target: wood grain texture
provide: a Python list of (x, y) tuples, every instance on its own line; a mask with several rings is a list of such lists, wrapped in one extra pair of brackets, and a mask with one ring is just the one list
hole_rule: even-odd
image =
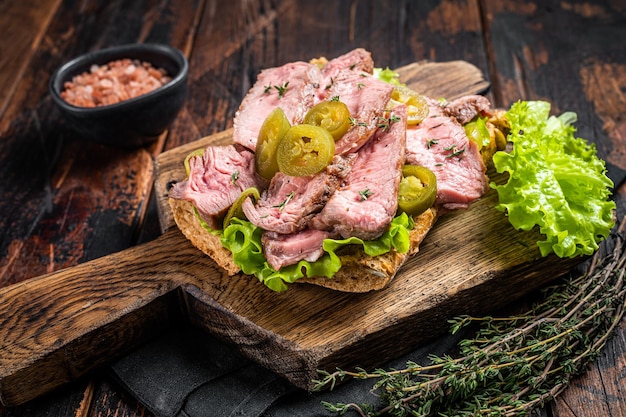
[(7, 107), (21, 77), (46, 30), (48, 25), (60, 3), (60, 0), (35, 1), (5, 2), (0, 3), (0, 15), (4, 16), (2, 21), (3, 35), (0, 41), (0, 119), (4, 112)]
[[(181, 3), (159, 2), (136, 3), (123, 5), (119, 1), (100, 4), (89, 3), (82, 6), (89, 20), (76, 15), (75, 5), (63, 3), (57, 10), (57, 17), (47, 28), (47, 37), (55, 42), (35, 52), (31, 64), (20, 80), (10, 105), (0, 123), (0, 175), (3, 179), (0, 195), (0, 212), (2, 231), (0, 238), (0, 252), (7, 255), (0, 260), (0, 283), (7, 285), (93, 259), (132, 246), (142, 225), (153, 183), (152, 158), (162, 149), (165, 136), (151, 146), (130, 151), (86, 143), (66, 125), (52, 104), (47, 93), (47, 84), (51, 73), (65, 61), (90, 50), (117, 44), (137, 42), (165, 42), (184, 50), (189, 48), (189, 30), (194, 27), (196, 2)], [(74, 22), (73, 29), (79, 32), (94, 30), (101, 36), (88, 43), (86, 39), (68, 34), (68, 22)], [(111, 29), (125, 29), (113, 39), (108, 39)], [(176, 24), (167, 24), (170, 14)]]

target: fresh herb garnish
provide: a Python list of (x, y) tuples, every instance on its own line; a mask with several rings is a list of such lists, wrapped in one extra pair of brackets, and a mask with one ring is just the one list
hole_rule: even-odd
[(427, 148), (429, 149), (434, 145), (438, 144), (439, 143), (438, 139), (429, 139), (427, 142)]
[(278, 97), (281, 98), (283, 97), (287, 90), (287, 88), (289, 83), (287, 80), (282, 86), (276, 85), (274, 87), (278, 92)]
[(329, 100), (331, 101), (338, 102), (340, 101), (340, 97), (337, 95), (338, 96), (334, 96)]
[(295, 195), (295, 194), (293, 191), (286, 195), (285, 201), (284, 199), (280, 204), (273, 206), (274, 208), (278, 208), (280, 212), (281, 211), (282, 211), (288, 203)]
[(360, 90), (362, 90), (360, 89), (366, 86), (366, 84), (362, 83), (358, 83), (357, 85), (357, 89)]
[(373, 195), (373, 192), (370, 191), (368, 187), (367, 189), (359, 191), (359, 195), (361, 196), (361, 201), (365, 201), (366, 200), (372, 195)]
[(350, 117), (349, 120), (351, 126), (360, 126), (364, 127), (368, 126), (367, 123), (363, 122), (358, 122), (356, 118), (352, 117)]
[(236, 170), (231, 174), (231, 179), (230, 183), (234, 185), (235, 185), (237, 181), (239, 178), (239, 172), (240, 171)]
[(282, 98), (286, 92), (289, 83), (287, 80), (282, 86), (280, 85), (268, 85), (264, 87), (264, 94), (269, 94), (272, 89), (272, 88), (276, 90), (277, 90), (279, 99), (280, 98)]
[(391, 114), (388, 118), (382, 118), (382, 119), (377, 126), (383, 130), (381, 131), (385, 131), (390, 127), (392, 123), (398, 122), (402, 119), (392, 113)]
[(465, 153), (465, 148), (462, 148), (458, 149), (456, 144), (454, 144), (449, 147), (444, 148), (444, 150), (448, 151), (452, 151), (448, 156), (447, 154), (446, 158), (452, 158), (457, 157), (460, 159), (462, 158), (464, 151)]

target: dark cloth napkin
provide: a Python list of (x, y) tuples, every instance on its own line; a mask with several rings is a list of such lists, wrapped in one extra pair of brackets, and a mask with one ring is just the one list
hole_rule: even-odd
[[(321, 405), (322, 401), (337, 403), (377, 404), (376, 396), (370, 392), (374, 382), (352, 380), (336, 387), (331, 391), (309, 393), (294, 386), (276, 374), (241, 356), (234, 347), (190, 326), (183, 326), (171, 330), (112, 364), (110, 368), (115, 378), (139, 401), (158, 417), (204, 417), (208, 416), (289, 417), (335, 416)], [(423, 364), (429, 363), (428, 354), (442, 355), (453, 351), (461, 335), (439, 337), (439, 339), (383, 366), (387, 369), (404, 367), (408, 360)], [(358, 414), (349, 412), (349, 416)]]

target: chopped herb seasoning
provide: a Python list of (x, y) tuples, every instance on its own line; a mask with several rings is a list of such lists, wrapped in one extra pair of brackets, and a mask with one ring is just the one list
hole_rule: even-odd
[(340, 101), (340, 97), (337, 95), (338, 96), (333, 96), (330, 101), (340, 102), (338, 101)]
[(358, 192), (361, 197), (361, 201), (364, 201), (368, 199), (373, 194), (369, 189), (366, 189)]
[(453, 152), (445, 157), (449, 158), (457, 157), (461, 159), (465, 150), (465, 148), (457, 149), (457, 145), (455, 144), (451, 146), (443, 149), (447, 151), (451, 151)]
[(272, 89), (273, 88), (277, 90), (279, 98), (282, 98), (285, 93), (286, 93), (289, 82), (287, 80), (282, 86), (278, 85), (273, 85), (275, 86), (268, 85), (264, 87), (264, 94), (269, 94)]
[(285, 200), (279, 204), (272, 207), (278, 208), (280, 212), (281, 211), (282, 211), (286, 205), (294, 196), (295, 195), (293, 191), (291, 193), (287, 194)]
[(349, 120), (351, 126), (361, 126), (366, 127), (367, 125), (367, 123), (363, 122), (358, 122), (356, 118), (352, 117), (350, 117)]
[(237, 181), (239, 178), (239, 172), (240, 171), (236, 170), (231, 174), (231, 184), (235, 185)]
[(360, 89), (366, 86), (366, 84), (362, 83), (358, 83), (357, 85), (357, 89), (360, 90), (362, 90)]
[(427, 148), (429, 149), (434, 145), (438, 144), (440, 142), (436, 139), (429, 139), (427, 142)]
[(397, 116), (396, 116), (392, 113), (389, 118), (383, 118), (382, 120), (378, 125), (378, 127), (382, 129), (384, 131), (388, 129), (391, 125), (392, 123), (399, 122), (401, 119)]
[(278, 92), (279, 99), (280, 97), (281, 99), (284, 95), (286, 93), (289, 82), (287, 81), (281, 86), (275, 85), (274, 87)]

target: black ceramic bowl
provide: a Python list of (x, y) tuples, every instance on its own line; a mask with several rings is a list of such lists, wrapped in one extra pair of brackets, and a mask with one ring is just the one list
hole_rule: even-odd
[[(71, 60), (59, 68), (53, 75), (48, 86), (53, 100), (71, 127), (86, 139), (102, 144), (125, 147), (137, 147), (153, 141), (167, 128), (176, 117), (185, 101), (188, 70), (188, 61), (178, 49), (166, 45), (152, 44), (130, 44), (91, 52)], [(93, 64), (101, 65), (124, 58), (135, 59), (146, 62), (157, 68), (163, 68), (171, 78), (171, 81), (159, 88), (143, 95), (114, 104), (97, 107), (79, 107), (69, 104), (60, 96), (65, 82), (70, 81), (74, 76), (88, 71)]]

